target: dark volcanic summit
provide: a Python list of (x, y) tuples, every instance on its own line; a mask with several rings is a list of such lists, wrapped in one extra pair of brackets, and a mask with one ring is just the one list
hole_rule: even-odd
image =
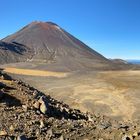
[(44, 63), (48, 65), (45, 65), (53, 69), (59, 69), (59, 67), (61, 67), (60, 69), (69, 70), (90, 69), (108, 69), (114, 66), (112, 66), (112, 62), (90, 48), (82, 42), (64, 30), (56, 24), (51, 22), (32, 22), (32, 23), (26, 26), (17, 32), (1, 40), (0, 45), (0, 61), (2, 64), (6, 63), (21, 62), (26, 62)]

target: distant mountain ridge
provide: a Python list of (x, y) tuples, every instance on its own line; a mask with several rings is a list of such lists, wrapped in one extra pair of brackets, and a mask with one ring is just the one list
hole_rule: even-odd
[(140, 60), (125, 60), (129, 63), (136, 64), (140, 64)]

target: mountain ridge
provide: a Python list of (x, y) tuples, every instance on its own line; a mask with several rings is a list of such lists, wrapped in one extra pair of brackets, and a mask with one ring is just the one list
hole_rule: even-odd
[[(3, 64), (21, 62), (44, 63), (48, 69), (54, 70), (63, 69), (67, 71), (84, 70), (82, 69), (89, 70), (106, 70), (110, 69), (110, 70), (118, 68), (118, 66), (108, 59), (104, 57), (104, 56), (92, 49), (84, 43), (66, 31), (56, 24), (52, 22), (48, 22), (34, 21), (24, 27), (20, 30), (13, 34), (8, 36), (0, 41), (4, 42), (12, 46), (13, 44), (17, 46), (17, 48), (22, 48), (22, 46), (25, 50), (23, 54), (18, 54), (15, 52), (11, 52), (11, 50), (7, 50), (5, 54), (9, 54), (5, 56), (2, 49), (1, 50), (2, 46), (0, 46), (0, 54), (1, 58), (5, 58), (0, 62)], [(14, 59), (10, 60), (11, 56)]]

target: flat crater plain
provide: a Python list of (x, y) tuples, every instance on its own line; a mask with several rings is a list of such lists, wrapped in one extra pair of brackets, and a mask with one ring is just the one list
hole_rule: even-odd
[(2, 66), (5, 72), (7, 72), (15, 78), (20, 79), (24, 81), (33, 86), (44, 93), (49, 94), (53, 97), (59, 100), (63, 101), (71, 106), (71, 107), (80, 109), (85, 112), (88, 111), (95, 113), (100, 113), (109, 116), (118, 120), (131, 120), (140, 119), (140, 107), (139, 109), (140, 103), (140, 71), (127, 70), (125, 71), (85, 71), (65, 72), (61, 72), (42, 70), (30, 68), (26, 69), (23, 67), (13, 67), (13, 64), (10, 68), (9, 64), (8, 66)]

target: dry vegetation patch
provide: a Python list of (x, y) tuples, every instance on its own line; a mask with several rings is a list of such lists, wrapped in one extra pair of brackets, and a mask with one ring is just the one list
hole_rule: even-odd
[(47, 71), (39, 70), (25, 69), (13, 68), (7, 67), (9, 68), (5, 68), (4, 71), (9, 73), (22, 75), (33, 76), (51, 76), (61, 78), (62, 77), (66, 77), (68, 73), (58, 72)]

